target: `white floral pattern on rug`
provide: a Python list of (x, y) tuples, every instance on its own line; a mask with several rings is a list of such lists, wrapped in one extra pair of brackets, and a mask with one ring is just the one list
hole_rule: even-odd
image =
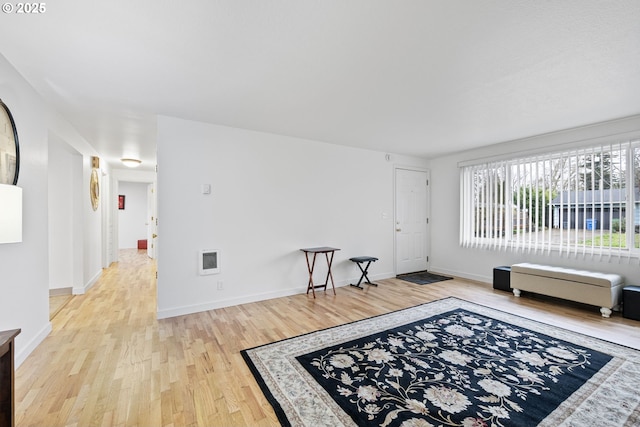
[[(462, 334), (459, 341), (472, 340), (487, 317), (497, 329), (500, 323), (510, 327), (499, 328), (501, 338), (491, 346), (477, 345), (475, 352), (469, 352), (466, 344), (446, 346), (442, 342), (442, 364), (461, 378), (467, 377), (476, 390), (459, 389), (448, 383), (425, 385), (423, 392), (413, 393), (405, 400), (405, 405), (390, 410), (403, 409), (388, 426), (447, 426), (456, 425), (464, 427), (490, 425), (479, 416), (490, 416), (504, 426), (574, 427), (592, 425), (602, 427), (640, 426), (640, 351), (455, 298), (445, 298), (440, 300), (248, 349), (241, 353), (283, 426), (332, 427), (383, 424), (387, 418), (375, 414), (376, 407), (381, 409), (383, 396), (376, 383), (358, 385), (359, 394), (342, 382), (342, 371), (355, 383), (358, 375), (351, 368), (361, 362), (356, 355), (334, 350), (350, 347), (360, 338), (364, 344), (374, 342), (385, 332), (390, 347), (364, 354), (361, 345), (356, 351), (367, 360), (371, 354), (372, 366), (384, 365), (392, 356), (396, 361), (403, 359), (390, 351), (391, 347), (408, 346), (407, 341), (392, 331), (410, 325), (433, 324), (441, 316), (459, 308), (469, 312), (467, 320), (450, 330)], [(593, 367), (594, 359), (587, 355), (595, 351), (609, 355), (613, 358), (540, 422), (519, 422), (515, 419), (536, 410), (515, 411), (505, 400), (511, 401), (525, 409), (535, 398), (553, 394), (547, 387), (556, 388), (564, 383), (552, 381), (562, 376), (552, 375), (558, 369), (571, 374), (584, 372), (581, 366)], [(324, 378), (319, 365), (311, 367), (326, 382), (332, 384), (329, 393), (299, 362), (298, 357), (319, 358), (324, 348), (324, 354), (332, 348), (335, 352), (329, 360), (335, 372)], [(547, 346), (543, 350), (518, 346), (516, 351), (519, 365), (508, 368), (499, 356), (511, 342), (519, 341), (523, 329), (531, 333), (531, 344)], [(410, 377), (403, 365), (377, 369), (389, 387), (385, 391), (394, 390), (393, 379), (406, 389)], [(439, 332), (423, 327), (412, 332), (427, 350), (437, 345)], [(363, 415), (357, 422), (336, 402), (336, 398), (359, 400)], [(423, 412), (436, 408), (446, 417), (459, 416), (458, 422), (441, 422), (423, 416)], [(500, 376), (542, 393), (528, 392), (527, 400), (521, 400), (515, 392), (521, 388), (500, 382)], [(473, 363), (468, 356), (491, 359), (463, 374), (465, 366)], [(464, 395), (471, 405), (456, 414), (446, 413), (444, 407), (456, 410), (466, 405), (466, 401), (448, 390), (453, 390)], [(568, 350), (565, 346), (588, 349), (585, 353)], [(341, 396), (336, 392), (340, 386), (351, 396)], [(545, 336), (547, 344), (536, 341), (535, 336)], [(412, 361), (416, 372), (423, 367)], [(464, 338), (465, 329), (475, 334)], [(358, 413), (358, 405), (349, 403), (351, 407)], [(556, 364), (541, 365), (545, 359)], [(489, 397), (485, 403), (476, 397)], [(499, 377), (493, 378), (489, 372), (496, 372)], [(435, 374), (424, 377), (434, 379)], [(424, 358), (414, 357), (423, 363)]]
[[(509, 420), (522, 421), (518, 414), (534, 405), (537, 412), (525, 420), (537, 423), (609, 361), (612, 357), (463, 310), (457, 310), (438, 317), (372, 336), (372, 340), (349, 343), (298, 357), (301, 363), (354, 420), (365, 419), (373, 425), (409, 427), (441, 425), (471, 427), (514, 425)], [(554, 383), (563, 382), (561, 390), (548, 393)], [(597, 356), (596, 366), (591, 366), (593, 356)]]

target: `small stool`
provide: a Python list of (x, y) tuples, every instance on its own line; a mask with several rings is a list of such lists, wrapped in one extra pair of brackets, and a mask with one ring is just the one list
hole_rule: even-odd
[(623, 288), (623, 317), (635, 320), (640, 320), (640, 286), (628, 286)]
[[(363, 278), (366, 278), (366, 284), (373, 286), (378, 286), (377, 284), (370, 282), (370, 281), (367, 275), (367, 272), (371, 262), (374, 262), (378, 260), (378, 258), (367, 256), (362, 256), (358, 257), (353, 257), (349, 260), (356, 263), (362, 273), (361, 277), (357, 284), (349, 284), (359, 289), (363, 289), (361, 285)], [(362, 266), (365, 262), (367, 264), (363, 270)]]

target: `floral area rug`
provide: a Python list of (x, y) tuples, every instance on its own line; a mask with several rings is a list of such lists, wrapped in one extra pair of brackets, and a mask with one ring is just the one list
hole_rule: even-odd
[(635, 350), (454, 298), (441, 300), (246, 350), (242, 354), (276, 413), (282, 425), (309, 426), (374, 426), (427, 427), (450, 426), (472, 427), (531, 426), (640, 426), (640, 352)]

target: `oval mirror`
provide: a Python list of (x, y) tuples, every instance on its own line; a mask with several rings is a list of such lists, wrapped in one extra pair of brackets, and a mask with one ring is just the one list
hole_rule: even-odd
[(16, 126), (10, 111), (6, 105), (0, 99), (0, 184), (16, 185), (18, 180), (19, 164), (19, 147)]

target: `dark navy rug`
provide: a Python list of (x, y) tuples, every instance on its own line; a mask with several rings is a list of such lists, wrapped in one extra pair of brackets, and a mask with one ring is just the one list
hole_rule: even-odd
[(503, 426), (553, 426), (561, 424), (611, 426), (633, 425), (640, 420), (640, 395), (634, 390), (640, 378), (640, 352), (634, 350), (453, 298), (442, 300), (243, 351), (243, 355), (283, 425), (328, 426), (357, 425), (415, 427), (454, 426), (468, 427)]

